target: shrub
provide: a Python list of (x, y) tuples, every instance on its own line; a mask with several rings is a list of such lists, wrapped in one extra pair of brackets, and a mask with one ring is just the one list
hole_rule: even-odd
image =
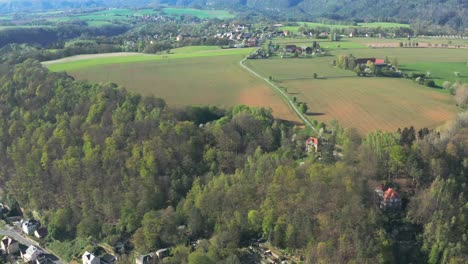
[(443, 85), (441, 86), (445, 89), (448, 90), (451, 86), (452, 85), (451, 82), (447, 81), (444, 81)]
[(429, 87), (433, 87), (431, 88), (435, 87), (435, 82), (433, 80), (427, 79), (424, 81), (424, 85), (425, 85)]

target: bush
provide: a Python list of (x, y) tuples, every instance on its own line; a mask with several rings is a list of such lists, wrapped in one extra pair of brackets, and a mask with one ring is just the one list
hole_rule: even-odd
[(432, 87), (431, 88), (435, 87), (435, 82), (433, 80), (427, 79), (424, 81), (424, 85), (428, 87)]
[(452, 85), (451, 82), (447, 81), (444, 81), (443, 85), (442, 86), (443, 88), (447, 90), (450, 89), (451, 85)]

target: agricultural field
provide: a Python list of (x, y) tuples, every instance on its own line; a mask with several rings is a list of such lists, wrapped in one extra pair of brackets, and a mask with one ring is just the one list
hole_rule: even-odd
[(298, 101), (307, 102), (309, 108), (308, 113), (311, 119), (326, 122), (336, 118), (344, 127), (355, 127), (362, 133), (370, 132), (378, 128), (382, 130), (394, 131), (400, 127), (411, 126), (418, 128), (427, 127), (434, 128), (452, 118), (458, 110), (454, 104), (451, 96), (414, 84), (409, 81), (401, 79), (392, 79), (370, 78), (349, 77), (345, 78), (288, 81), (283, 83), (288, 88), (288, 92), (297, 97)]
[[(394, 131), (400, 127), (413, 126), (418, 128), (425, 127), (433, 128), (452, 118), (458, 110), (451, 95), (438, 89), (433, 89), (418, 85), (409, 80), (403, 79), (379, 78), (368, 78), (358, 77), (351, 71), (342, 70), (334, 67), (328, 63), (335, 57), (320, 57), (311, 59), (286, 59), (252, 60), (248, 61), (247, 65), (265, 77), (272, 76), (279, 86), (286, 88), (291, 98), (296, 97), (299, 102), (306, 102), (309, 108), (308, 113), (310, 119), (326, 122), (335, 119), (339, 121), (344, 127), (355, 127), (362, 133), (366, 133), (378, 128), (383, 130)], [(319, 79), (313, 79), (313, 73), (317, 73)], [(434, 70), (434, 76), (439, 73)]]
[(253, 50), (247, 49), (241, 49), (227, 50), (189, 47), (174, 50), (175, 54), (165, 55), (139, 55), (129, 54), (125, 56), (103, 57), (95, 59), (85, 59), (52, 64), (48, 63), (50, 69), (56, 71), (66, 71), (77, 79), (98, 82), (112, 82), (123, 86), (132, 91), (147, 95), (153, 95), (165, 99), (170, 105), (205, 105), (230, 106), (242, 104), (272, 108), (275, 117), (292, 121), (298, 121), (297, 117), (281, 97), (277, 94), (261, 80), (250, 74), (240, 67), (239, 63), (245, 55)]
[(285, 30), (293, 32), (297, 32), (300, 27), (317, 28), (326, 28), (337, 29), (360, 28), (375, 28), (379, 27), (384, 28), (398, 28), (402, 27), (404, 28), (408, 28), (411, 26), (407, 24), (393, 23), (380, 22), (364, 23), (358, 23), (354, 25), (346, 24), (340, 25), (342, 24), (329, 24), (309, 22), (298, 22), (298, 26), (285, 26), (280, 28), (281, 30)]

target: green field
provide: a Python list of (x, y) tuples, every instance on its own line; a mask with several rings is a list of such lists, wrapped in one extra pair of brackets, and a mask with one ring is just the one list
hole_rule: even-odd
[(65, 70), (77, 79), (88, 80), (95, 82), (112, 82), (123, 86), (130, 90), (147, 95), (154, 95), (162, 98), (172, 105), (206, 105), (231, 106), (239, 104), (268, 107), (272, 108), (274, 115), (278, 118), (297, 121), (297, 117), (280, 96), (263, 82), (240, 67), (239, 62), (253, 49), (242, 49), (224, 50), (214, 47), (190, 47), (174, 50), (175, 54), (167, 55), (137, 55), (121, 57), (115, 57), (92, 59), (49, 65), (50, 69), (56, 71)]
[(201, 48), (196, 52), (191, 52), (197, 49), (193, 47), (187, 47), (189, 48), (174, 49), (171, 54), (152, 55), (146, 54), (141, 54), (129, 56), (112, 56), (100, 58), (101, 57), (94, 58), (94, 56), (83, 56), (87, 59), (77, 60), (71, 59), (71, 60), (59, 63), (46, 63), (51, 71), (71, 71), (96, 66), (112, 64), (121, 64), (138, 62), (167, 60), (176, 59), (188, 59), (200, 57), (221, 57), (231, 55), (235, 55), (240, 60), (247, 55), (251, 53), (254, 49), (226, 49), (212, 48), (214, 49)]
[(298, 22), (298, 26), (286, 26), (279, 28), (282, 30), (287, 30), (293, 32), (297, 32), (300, 27), (317, 28), (327, 28), (336, 29), (359, 28), (375, 28), (379, 27), (384, 28), (400, 28), (398, 27), (408, 28), (411, 26), (407, 24), (394, 23), (380, 22), (362, 23), (358, 23), (354, 25), (348, 24), (329, 24), (309, 22)]
[(88, 13), (83, 14), (69, 15), (61, 17), (50, 18), (49, 21), (56, 22), (66, 22), (70, 21), (79, 20), (87, 22), (89, 26), (97, 27), (117, 23), (131, 21), (132, 17), (136, 17), (146, 15), (153, 15), (158, 14), (158, 11), (151, 9), (132, 10), (128, 9), (108, 9), (110, 10), (105, 10)]
[[(413, 63), (405, 64), (401, 66), (402, 70), (408, 71), (425, 73), (429, 72), (431, 76), (434, 80), (438, 86), (442, 86), (444, 81), (448, 81), (452, 82), (459, 81), (464, 83), (468, 83), (468, 64), (464, 62), (439, 62), (435, 63)], [(459, 72), (461, 76), (457, 77), (455, 74), (455, 72)]]
[(181, 8), (164, 8), (163, 10), (165, 14), (173, 16), (177, 16), (184, 15), (194, 16), (200, 18), (210, 19), (214, 18), (223, 19), (232, 18), (236, 16), (227, 11), (223, 10), (203, 10), (199, 9)]
[(295, 39), (281, 38), (277, 38), (272, 41), (274, 45), (278, 44), (279, 45), (289, 45), (293, 44), (299, 46), (311, 46), (314, 41), (318, 42), (322, 48), (329, 49), (348, 49), (367, 48), (367, 46), (363, 44), (354, 42), (355, 41), (349, 40), (344, 40), (336, 42), (320, 39), (319, 40), (315, 39)]

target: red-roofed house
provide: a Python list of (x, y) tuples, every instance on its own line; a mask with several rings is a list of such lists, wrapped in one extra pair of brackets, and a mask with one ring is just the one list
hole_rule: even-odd
[(381, 59), (376, 59), (374, 64), (376, 65), (374, 66), (386, 66), (387, 64), (386, 65), (385, 60)]
[(316, 153), (318, 150), (318, 145), (319, 143), (318, 138), (312, 137), (311, 137), (306, 140), (306, 150), (307, 152), (311, 152), (313, 149)]
[(389, 188), (384, 192), (383, 197), (380, 206), (381, 209), (385, 209), (392, 210), (399, 209), (401, 206), (401, 199), (399, 193), (392, 188)]

